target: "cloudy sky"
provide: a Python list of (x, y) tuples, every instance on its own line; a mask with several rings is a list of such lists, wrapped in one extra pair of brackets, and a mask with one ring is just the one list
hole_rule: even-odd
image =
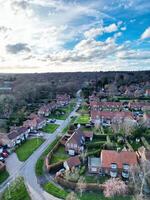
[(74, 71), (98, 71), (121, 70), (150, 70), (150, 0), (0, 0), (0, 72), (41, 72)]

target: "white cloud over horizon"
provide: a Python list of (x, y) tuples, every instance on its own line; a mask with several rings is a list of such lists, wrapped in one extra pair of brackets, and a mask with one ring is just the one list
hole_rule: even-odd
[[(96, 1), (96, 0), (84, 2), (78, 0), (74, 1), (68, 0), (5, 0), (0, 0), (1, 7), (0, 12), (0, 72), (41, 72), (64, 71), (91, 71), (102, 70), (106, 71), (111, 70), (119, 70), (136, 69), (140, 70), (141, 64), (144, 69), (148, 69), (150, 61), (150, 55), (148, 51), (142, 49), (132, 50), (130, 45), (125, 40), (119, 43), (118, 41), (128, 29), (125, 22), (121, 20), (111, 13), (109, 12), (112, 8), (106, 5), (107, 0)], [(142, 41), (150, 37), (150, 27), (145, 30), (141, 36)], [(135, 2), (131, 1), (128, 7), (124, 7), (124, 9), (130, 9)], [(121, 0), (120, 7), (126, 4)], [(116, 5), (115, 9), (118, 9), (118, 5)], [(136, 21), (132, 19), (132, 24)], [(140, 6), (137, 8), (143, 10)]]

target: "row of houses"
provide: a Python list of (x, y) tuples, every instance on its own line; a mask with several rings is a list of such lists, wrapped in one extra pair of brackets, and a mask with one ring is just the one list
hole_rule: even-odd
[(68, 104), (70, 101), (70, 96), (66, 94), (62, 95), (57, 95), (56, 100), (56, 102), (54, 101), (48, 104), (43, 105), (38, 111), (36, 115), (36, 113), (31, 113), (28, 117), (28, 119), (24, 121), (22, 126), (18, 127), (15, 127), (17, 126), (11, 128), (9, 133), (7, 135), (7, 139), (5, 135), (5, 143), (3, 140), (3, 144), (7, 144), (10, 148), (14, 147), (22, 142), (28, 138), (30, 132), (36, 130), (42, 129), (46, 124), (47, 122), (46, 117), (48, 117), (52, 111), (53, 111), (59, 107), (61, 107)]
[(60, 107), (68, 105), (70, 101), (70, 95), (64, 94), (62, 95), (57, 95), (56, 97), (56, 101), (51, 101), (53, 102), (44, 105), (40, 107), (40, 109), (38, 111), (38, 115), (41, 116), (48, 117), (52, 112), (58, 108), (60, 108)]
[(147, 110), (150, 110), (150, 103), (146, 102), (107, 102), (93, 101), (94, 100), (90, 101), (90, 109), (93, 110), (110, 110), (114, 109), (119, 110), (139, 110), (137, 111), (141, 110), (143, 111)]

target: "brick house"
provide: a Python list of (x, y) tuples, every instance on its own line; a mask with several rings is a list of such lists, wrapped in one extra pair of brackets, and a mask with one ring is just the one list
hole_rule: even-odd
[(27, 128), (22, 126), (23, 127), (15, 127), (17, 128), (9, 132), (8, 137), (9, 141), (8, 139), (8, 146), (13, 147), (16, 145), (20, 144), (21, 142), (28, 138), (30, 130), (30, 129)]
[(109, 111), (91, 111), (91, 121), (94, 123), (96, 123), (97, 120), (99, 120), (99, 122), (102, 126), (103, 125), (107, 123), (110, 126), (116, 116), (118, 117), (121, 122), (124, 118), (126, 118), (134, 119), (134, 117), (132, 113), (127, 111), (126, 112), (124, 111), (118, 112), (120, 111), (113, 111), (115, 112)]
[(126, 151), (116, 152), (118, 151), (108, 150), (102, 150), (101, 153), (100, 157), (101, 159), (101, 164), (102, 172), (109, 175), (114, 178), (120, 175), (124, 178), (128, 178), (129, 176), (129, 172), (132, 166), (136, 166), (137, 164), (137, 156), (135, 152)]
[(144, 113), (143, 118), (144, 125), (149, 128), (150, 128), (150, 114), (148, 113)]
[(65, 149), (67, 153), (68, 151), (69, 155), (81, 154), (79, 153), (83, 152), (84, 148), (84, 143), (85, 141), (84, 134), (81, 130), (80, 128), (76, 130), (75, 131), (70, 137), (65, 144)]
[(60, 94), (56, 96), (56, 101), (58, 106), (64, 106), (69, 104), (70, 100), (70, 95), (64, 94), (62, 95)]
[(50, 109), (48, 105), (45, 105), (39, 108), (41, 109), (38, 110), (38, 114), (39, 116), (43, 116), (48, 117), (50, 114)]
[(64, 163), (63, 164), (66, 170), (70, 170), (76, 167), (79, 167), (81, 163), (79, 157), (80, 156), (73, 156), (75, 157), (70, 157), (68, 160), (64, 161)]

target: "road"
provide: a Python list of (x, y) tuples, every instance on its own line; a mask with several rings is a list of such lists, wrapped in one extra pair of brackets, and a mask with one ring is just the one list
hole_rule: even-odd
[(37, 178), (35, 172), (35, 167), (37, 160), (51, 143), (55, 140), (57, 136), (61, 134), (62, 130), (69, 124), (71, 120), (71, 116), (74, 116), (76, 111), (78, 107), (78, 103), (81, 101), (80, 98), (80, 91), (78, 91), (77, 94), (77, 100), (76, 105), (74, 109), (70, 114), (67, 119), (62, 122), (62, 123), (58, 128), (53, 134), (49, 134), (46, 138), (46, 141), (29, 157), (27, 161), (26, 161), (20, 165), (19, 170), (17, 167), (17, 170), (13, 172), (9, 178), (0, 186), (0, 193), (4, 191), (4, 190), (15, 178), (19, 176), (23, 176), (25, 180), (25, 183), (32, 199), (33, 200), (58, 200), (58, 199), (44, 191), (43, 190), (37, 182)]

